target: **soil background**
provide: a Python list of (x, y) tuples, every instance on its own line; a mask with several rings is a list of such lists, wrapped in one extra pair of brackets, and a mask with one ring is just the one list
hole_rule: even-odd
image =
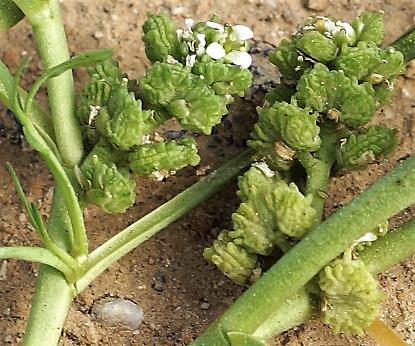
[[(186, 345), (198, 335), (241, 294), (242, 288), (233, 284), (202, 257), (202, 249), (210, 244), (219, 231), (229, 225), (230, 216), (237, 204), (235, 183), (112, 266), (83, 293), (77, 298), (71, 310), (59, 345)], [(70, 49), (73, 53), (96, 48), (113, 47), (124, 70), (132, 77), (141, 76), (149, 65), (144, 53), (140, 29), (147, 11), (163, 11), (171, 15), (180, 25), (186, 17), (208, 19), (213, 12), (232, 24), (243, 23), (253, 28), (257, 42), (255, 52), (255, 85), (246, 101), (240, 100), (231, 108), (230, 114), (216, 129), (211, 137), (199, 137), (203, 161), (199, 168), (209, 171), (242, 150), (256, 116), (254, 106), (260, 102), (260, 95), (277, 75), (264, 58), (267, 49), (292, 33), (310, 14), (331, 15), (343, 20), (350, 20), (364, 10), (385, 10), (386, 41), (390, 42), (415, 23), (415, 5), (413, 0), (360, 1), (356, 0), (317, 1), (283, 0), (215, 0), (193, 1), (158, 0), (152, 1), (127, 0), (113, 1), (61, 0)], [(29, 225), (3, 164), (9, 160), (20, 176), (31, 200), (39, 204), (44, 215), (48, 212), (53, 191), (51, 178), (44, 165), (25, 142), (11, 116), (4, 108), (0, 109), (0, 244), (9, 246), (28, 245), (39, 242)], [(378, 121), (398, 128), (402, 144), (392, 157), (380, 164), (375, 164), (363, 171), (333, 179), (328, 195), (327, 215), (348, 202), (358, 193), (414, 151), (415, 79), (415, 66), (409, 66), (407, 74), (399, 80), (399, 90), (393, 105), (380, 111)], [(161, 182), (139, 180), (136, 204), (123, 216), (105, 215), (93, 207), (88, 208), (86, 218), (91, 244), (95, 247), (130, 223), (138, 219), (200, 178), (192, 167)], [(0, 263), (0, 345), (17, 345), (21, 343), (38, 267), (34, 264), (12, 261)], [(400, 264), (381, 275), (381, 285), (386, 297), (381, 317), (410, 343), (415, 343), (415, 263), (413, 259)], [(93, 305), (112, 297), (119, 297), (132, 300), (144, 309), (145, 320), (135, 333), (122, 327), (109, 327), (96, 320), (91, 312)], [(318, 322), (311, 322), (284, 333), (273, 341), (272, 345), (331, 345), (375, 345), (370, 337), (350, 338), (333, 334), (329, 328)], [(9, 33), (0, 35), (0, 57), (13, 71), (23, 54), (29, 54), (34, 58), (24, 82), (27, 86), (40, 70), (30, 29), (23, 21)], [(409, 209), (391, 222), (395, 225), (415, 214)], [(85, 72), (75, 73), (79, 86), (85, 79)]]

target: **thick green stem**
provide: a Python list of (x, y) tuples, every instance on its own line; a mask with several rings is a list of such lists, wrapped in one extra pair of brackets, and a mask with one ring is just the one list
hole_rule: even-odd
[(317, 303), (313, 301), (307, 289), (303, 287), (288, 299), (263, 323), (254, 331), (253, 335), (266, 340), (287, 330), (301, 324), (310, 319), (315, 315)]
[[(75, 291), (73, 286), (69, 285), (62, 273), (49, 266), (42, 265), (37, 280), (31, 310), (26, 329), (23, 344), (26, 346), (56, 346), (59, 340), (63, 326), (71, 304), (75, 296)], [(50, 218), (48, 224), (48, 228), (49, 234), (53, 242), (68, 252), (70, 247), (68, 236), (71, 225), (62, 195), (56, 189), (54, 196)]]
[(415, 58), (415, 26), (411, 27), (406, 33), (402, 35), (394, 42), (390, 45), (399, 51), (404, 55), (405, 61), (407, 63), (413, 59)]
[[(415, 254), (415, 218), (392, 232), (379, 239), (370, 246), (364, 248), (359, 254), (359, 258), (363, 261), (370, 272), (376, 275), (382, 272)], [(318, 315), (317, 306), (313, 300), (305, 287), (304, 287), (292, 297), (287, 300), (275, 311), (273, 315), (262, 324), (254, 333), (254, 335), (265, 339), (270, 338), (307, 321)]]
[[(57, 77), (52, 78), (47, 82), (49, 98), (56, 141), (63, 162), (69, 167), (73, 167), (80, 162), (83, 155), (83, 146), (80, 127), (75, 115), (75, 96), (73, 78), (70, 70)], [(23, 10), (32, 26), (34, 35), (42, 62), (45, 69), (49, 69), (69, 59), (69, 54), (66, 37), (59, 9), (59, 4), (58, 0), (15, 0), (15, 3)]]
[(220, 339), (223, 332), (238, 331), (251, 334), (275, 312), (281, 305), (310, 280), (328, 263), (350, 246), (353, 242), (385, 219), (390, 217), (407, 207), (415, 203), (415, 158), (410, 158), (391, 172), (382, 177), (379, 181), (357, 197), (349, 204), (334, 214), (327, 220), (313, 229), (269, 270), (228, 309), (193, 345), (213, 345), (215, 341)]
[(226, 163), (218, 169), (173, 198), (141, 219), (131, 225), (116, 235), (91, 253), (85, 265), (91, 269), (75, 284), (78, 291), (81, 291), (87, 287), (89, 283), (113, 263), (143, 242), (151, 237), (179, 218), (187, 213), (196, 206), (210, 197), (222, 188), (239, 174), (245, 168), (252, 162), (253, 151), (247, 150)]

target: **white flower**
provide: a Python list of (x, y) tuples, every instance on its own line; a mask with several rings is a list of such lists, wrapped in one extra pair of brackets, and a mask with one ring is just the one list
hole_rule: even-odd
[(252, 63), (252, 58), (250, 54), (246, 52), (240, 51), (232, 51), (226, 55), (226, 59), (232, 63), (243, 68), (248, 68)]
[(216, 42), (213, 42), (209, 44), (206, 49), (206, 54), (216, 60), (223, 58), (226, 54), (225, 50), (223, 47), (223, 46)]
[(225, 32), (224, 31), (224, 26), (218, 23), (211, 21), (207, 21), (206, 24), (209, 27), (217, 30), (221, 33)]
[(192, 28), (194, 24), (194, 20), (190, 18), (187, 18), (183, 21), (185, 21), (185, 23), (187, 31), (190, 31), (191, 33), (192, 29)]
[(169, 64), (177, 64), (180, 62), (176, 60), (173, 56), (169, 55), (166, 58), (166, 62)]
[(378, 237), (373, 233), (372, 232), (368, 232), (354, 242), (354, 246), (355, 245), (362, 242), (372, 242), (376, 240), (377, 240)]
[(180, 41), (182, 39), (184, 31), (183, 29), (177, 29), (176, 32), (177, 39)]
[(195, 63), (196, 59), (196, 55), (187, 55), (186, 60), (186, 66), (189, 67), (193, 67)]
[(334, 22), (330, 19), (326, 17), (317, 17), (322, 20), (323, 20), (325, 29), (325, 31), (332, 34), (337, 32), (339, 31), (339, 27), (338, 29), (335, 22)]
[(95, 119), (99, 112), (100, 108), (100, 106), (96, 106), (90, 105), (90, 113), (88, 119), (88, 124), (90, 127), (92, 123)]
[(153, 142), (150, 139), (150, 135), (148, 134), (144, 135), (143, 134), (141, 144), (148, 144)]
[(243, 25), (237, 25), (233, 26), (233, 35), (235, 35), (236, 39), (241, 41), (246, 40), (253, 38), (254, 35), (252, 30), (248, 27)]
[(313, 25), (306, 25), (302, 27), (302, 31), (307, 31), (314, 30), (317, 28)]
[(343, 30), (348, 37), (353, 38), (355, 35), (355, 31), (351, 25), (349, 23), (338, 20), (336, 23), (336, 26)]
[[(331, 37), (335, 34), (341, 31), (343, 31), (346, 35), (348, 37), (353, 40), (354, 39), (356, 34), (354, 29), (353, 28), (349, 23), (338, 20), (335, 22), (328, 18), (323, 16), (318, 16), (317, 19), (322, 21), (324, 25), (324, 28), (326, 36)], [(305, 29), (304, 27), (303, 30)]]
[(198, 33), (200, 34), (196, 34), (196, 36), (199, 42), (196, 51), (196, 55), (199, 56), (205, 53), (205, 49), (206, 43), (205, 34), (204, 34)]
[(161, 181), (167, 176), (168, 176), (166, 172), (164, 171), (155, 171), (151, 173), (151, 178), (155, 179), (153, 180)]
[(256, 162), (251, 165), (252, 166), (257, 168), (263, 172), (265, 176), (269, 177), (273, 177), (275, 174), (265, 162)]

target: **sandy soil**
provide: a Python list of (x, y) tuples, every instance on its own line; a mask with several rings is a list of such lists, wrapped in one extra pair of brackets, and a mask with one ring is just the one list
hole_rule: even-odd
[[(242, 291), (203, 260), (201, 253), (221, 228), (227, 226), (230, 215), (238, 202), (234, 197), (235, 186), (231, 186), (114, 265), (77, 298), (71, 310), (59, 345), (185, 345), (202, 332)], [(213, 10), (223, 19), (235, 23), (246, 23), (254, 29), (258, 41), (276, 44), (291, 33), (308, 15), (316, 13), (299, 0), (238, 0), (224, 1), (214, 0), (196, 1), (156, 0), (152, 1), (126, 0), (115, 1), (61, 0), (63, 8), (70, 48), (74, 52), (101, 47), (114, 47), (123, 67), (131, 76), (140, 76), (149, 64), (145, 57), (141, 38), (140, 27), (147, 11), (163, 11), (172, 15), (179, 23), (186, 17), (206, 19)], [(380, 111), (379, 120), (400, 129), (401, 146), (392, 158), (379, 165), (374, 165), (364, 171), (334, 179), (329, 192), (327, 214), (350, 201), (353, 196), (394, 166), (397, 161), (413, 153), (414, 142), (415, 77), (409, 73), (400, 82), (400, 90), (392, 106)], [(0, 345), (17, 345), (21, 342), (37, 271), (37, 265), (13, 261), (0, 263)], [(86, 218), (92, 247), (97, 246), (110, 236), (167, 200), (198, 179), (193, 169), (187, 169), (163, 182), (140, 181), (135, 205), (122, 217), (104, 215), (94, 208), (88, 209)], [(32, 200), (39, 204), (44, 214), (48, 212), (52, 192), (50, 176), (34, 152), (27, 147), (9, 113), (2, 108), (0, 116), (0, 162), (10, 161), (18, 172)], [(381, 284), (387, 298), (382, 308), (382, 318), (409, 342), (415, 343), (415, 262), (410, 260), (391, 269), (381, 277)], [(241, 149), (255, 118), (254, 100), (240, 101), (232, 108), (231, 115), (218, 127), (214, 136), (200, 139), (203, 159), (202, 166), (216, 167)], [(415, 7), (413, 0), (388, 0), (380, 1), (360, 0), (310, 1), (309, 7), (320, 10), (325, 14), (349, 20), (362, 11), (382, 9), (386, 12), (387, 41), (391, 41), (414, 23)], [(28, 223), (2, 164), (0, 169), (0, 245), (28, 245), (38, 242)], [(95, 320), (91, 313), (93, 305), (110, 297), (130, 298), (145, 310), (145, 320), (139, 330), (132, 332), (119, 327), (108, 327)], [(371, 338), (348, 338), (333, 334), (329, 328), (318, 322), (312, 322), (289, 331), (274, 340), (273, 345), (375, 345)], [(28, 26), (22, 22), (8, 34), (0, 36), (0, 56), (10, 67), (15, 68), (22, 53), (34, 54), (34, 46)], [(30, 82), (40, 69), (35, 58), (25, 82)], [(414, 215), (413, 209), (394, 219), (395, 224)], [(264, 60), (259, 51), (256, 61), (264, 73)], [(263, 75), (256, 85), (268, 82)], [(81, 80), (86, 75), (81, 72), (76, 74)]]

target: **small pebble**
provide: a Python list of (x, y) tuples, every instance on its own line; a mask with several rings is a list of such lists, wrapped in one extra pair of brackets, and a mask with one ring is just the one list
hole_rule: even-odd
[(309, 9), (317, 11), (322, 11), (326, 10), (328, 6), (329, 0), (306, 0), (305, 2), (305, 6), (308, 10)]
[(103, 37), (104, 35), (102, 31), (97, 31), (93, 34), (94, 38), (99, 39)]
[(100, 304), (95, 305), (92, 310), (93, 314), (100, 320), (107, 324), (112, 326), (120, 324), (126, 327), (130, 330), (137, 330), (143, 321), (144, 317), (143, 309), (132, 301), (120, 298)]
[(206, 310), (210, 308), (210, 304), (207, 302), (202, 302), (200, 306), (200, 307), (202, 310)]
[(4, 259), (0, 266), (0, 281), (6, 280), (7, 278), (7, 261), (5, 260)]
[(20, 213), (19, 216), (19, 220), (20, 222), (25, 223), (27, 220), (25, 213)]
[(183, 138), (181, 137), (185, 136), (186, 132), (185, 130), (176, 131), (172, 130), (167, 130), (169, 131), (165, 131), (163, 135), (167, 138), (166, 139), (174, 139)]
[(185, 11), (186, 10), (185, 7), (181, 6), (176, 6), (171, 9), (171, 12), (173, 16), (182, 15)]
[(151, 286), (156, 292), (163, 292), (166, 281), (165, 274), (161, 272), (157, 272), (154, 276)]

